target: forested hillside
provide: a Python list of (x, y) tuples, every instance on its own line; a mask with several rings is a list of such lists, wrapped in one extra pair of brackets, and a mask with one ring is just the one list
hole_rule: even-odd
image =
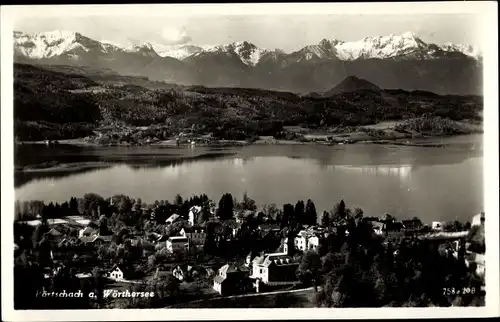
[(300, 96), (293, 93), (241, 88), (208, 88), (201, 86), (186, 87), (150, 81), (140, 77), (121, 76), (109, 71), (83, 68), (39, 67), (23, 64), (14, 64), (14, 97), (15, 135), (20, 140), (33, 140), (75, 138), (90, 135), (96, 127), (108, 125), (117, 126), (142, 126), (161, 125), (166, 135), (178, 133), (187, 128), (195, 128), (197, 132), (212, 133), (220, 138), (243, 139), (257, 135), (274, 135), (282, 130), (282, 126), (295, 125), (312, 128), (338, 126), (351, 126), (371, 124), (380, 121), (439, 116), (453, 120), (479, 120), (483, 105), (482, 96), (441, 96), (430, 92), (395, 90), (361, 90), (353, 92), (340, 92), (327, 97)]

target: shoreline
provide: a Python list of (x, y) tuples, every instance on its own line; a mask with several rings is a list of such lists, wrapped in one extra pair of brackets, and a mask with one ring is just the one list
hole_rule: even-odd
[[(121, 160), (116, 161), (90, 161), (80, 162), (60, 163), (56, 161), (47, 162), (22, 166), (18, 165), (14, 167), (14, 172), (20, 174), (55, 172), (69, 172), (80, 171), (90, 169), (102, 169), (112, 167), (112, 166), (121, 164), (131, 166), (157, 166), (159, 163), (137, 162), (131, 164)], [(212, 157), (216, 156), (225, 155), (220, 153), (201, 153), (193, 156), (181, 155), (167, 155), (162, 159), (156, 161), (160, 163), (179, 162), (195, 161), (194, 160)]]
[(15, 166), (14, 172), (21, 173), (26, 173), (49, 172), (72, 172), (81, 170), (94, 169), (100, 169), (107, 168), (112, 166), (112, 164), (105, 162), (96, 162), (88, 162), (68, 163), (64, 163), (52, 162), (48, 165), (43, 164), (45, 163), (23, 166)]
[[(374, 145), (401, 146), (431, 148), (442, 148), (448, 145), (442, 142), (432, 141), (434, 139), (458, 137), (483, 133), (471, 133), (465, 134), (442, 136), (424, 136), (412, 138), (376, 139), (362, 139), (351, 141), (347, 143), (339, 142), (309, 141), (305, 142), (296, 140), (278, 140), (274, 139), (270, 140), (260, 139), (254, 142), (238, 141), (219, 141), (207, 144), (184, 144), (178, 145), (174, 144), (170, 144), (171, 140), (142, 145), (101, 145), (81, 139), (62, 140), (55, 144), (49, 145), (53, 147), (60, 145), (100, 148), (114, 147), (115, 148), (137, 148), (158, 147), (177, 148), (183, 150), (197, 147), (204, 148), (230, 148), (250, 146), (292, 146), (296, 145), (307, 146), (326, 146), (363, 145)], [(121, 162), (94, 161), (61, 163), (54, 161), (49, 161), (37, 164), (21, 165), (14, 165), (14, 173), (61, 172), (69, 172), (90, 169), (97, 169), (108, 168)], [(159, 162), (180, 162), (194, 160), (218, 154), (208, 152), (194, 155), (182, 154), (164, 155)], [(47, 145), (42, 141), (26, 141), (17, 143), (23, 145)], [(149, 164), (138, 162), (137, 165), (144, 166)]]
[[(422, 144), (413, 142), (416, 140), (425, 140), (449, 138), (478, 134), (483, 134), (484, 132), (476, 131), (469, 133), (446, 135), (420, 135), (411, 137), (402, 135), (397, 137), (385, 138), (379, 138), (366, 135), (359, 135), (359, 132), (351, 133), (329, 134), (311, 134), (311, 137), (318, 137), (315, 139), (310, 139), (306, 141), (298, 140), (270, 139), (259, 139), (253, 142), (240, 140), (215, 140), (209, 143), (198, 143), (194, 144), (184, 143), (178, 145), (172, 142), (172, 139), (142, 144), (131, 144), (127, 143), (113, 144), (101, 144), (89, 141), (83, 138), (59, 140), (55, 140), (56, 143), (47, 144), (46, 141), (23, 141), (15, 142), (16, 145), (45, 145), (49, 146), (68, 145), (73, 146), (102, 148), (109, 147), (176, 147), (181, 148), (193, 146), (194, 147), (232, 147), (256, 145), (318, 145), (335, 146), (340, 145), (363, 144), (399, 145), (412, 146), (426, 146)], [(327, 141), (321, 138), (329, 136), (336, 136), (335, 140)]]

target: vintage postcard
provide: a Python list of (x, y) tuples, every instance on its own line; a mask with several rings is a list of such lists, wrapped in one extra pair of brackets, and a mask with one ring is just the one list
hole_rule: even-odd
[(2, 319), (8, 321), (273, 319), (479, 317), (499, 315), (498, 110), (498, 40), (497, 2), (458, 2), (408, 3), (117, 5), (95, 6), (5, 6), (1, 8), (2, 127)]

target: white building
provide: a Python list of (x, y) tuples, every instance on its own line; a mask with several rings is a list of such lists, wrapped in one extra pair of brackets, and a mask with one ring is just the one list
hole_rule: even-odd
[(435, 221), (433, 221), (432, 224), (432, 230), (438, 231), (442, 231), (444, 227), (443, 222)]
[(188, 238), (184, 236), (172, 236), (174, 237), (169, 237), (167, 241), (166, 242), (166, 247), (168, 252), (173, 253), (185, 250), (188, 246)]
[(206, 231), (205, 233), (203, 229), (200, 228), (191, 227), (187, 228), (183, 228), (180, 232), (180, 235), (186, 237), (191, 245), (204, 245), (207, 236)]
[(475, 254), (475, 262), (477, 266), (476, 267), (476, 274), (481, 277), (484, 277), (485, 273), (485, 255), (483, 254)]
[(190, 208), (189, 212), (189, 216), (188, 221), (190, 226), (194, 226), (198, 223), (198, 219), (201, 214), (202, 207), (200, 206), (194, 206)]
[(269, 285), (279, 285), (294, 284), (297, 282), (296, 271), (299, 265), (299, 263), (285, 253), (273, 253), (255, 257), (252, 262), (251, 273), (250, 278), (255, 280), (254, 286), (259, 293), (259, 284), (261, 283)]
[(384, 231), (384, 228), (385, 224), (381, 222), (376, 222), (374, 221), (370, 223), (372, 224), (374, 233), (378, 235), (383, 235)]
[(98, 233), (97, 230), (89, 226), (88, 226), (80, 230), (79, 231), (79, 238), (81, 238), (85, 236), (90, 236), (94, 235)]
[(485, 256), (484, 254), (474, 253), (470, 253), (466, 255), (465, 262), (467, 267), (474, 263), (476, 266), (475, 272), (477, 276), (484, 277), (485, 273)]
[(485, 220), (485, 216), (484, 212), (481, 212), (473, 217), (472, 221), (471, 226), (481, 226), (481, 225), (484, 221)]
[[(314, 250), (317, 251), (319, 247), (320, 242), (320, 238), (315, 234), (302, 230), (299, 233), (294, 239), (294, 241), (295, 249), (301, 251), (305, 252), (310, 250)], [(288, 254), (288, 238), (284, 238), (284, 252)]]
[(115, 265), (109, 272), (108, 270), (107, 277), (114, 280), (118, 280), (118, 281), (126, 279), (129, 277), (130, 277), (129, 271), (124, 267), (120, 265)]

